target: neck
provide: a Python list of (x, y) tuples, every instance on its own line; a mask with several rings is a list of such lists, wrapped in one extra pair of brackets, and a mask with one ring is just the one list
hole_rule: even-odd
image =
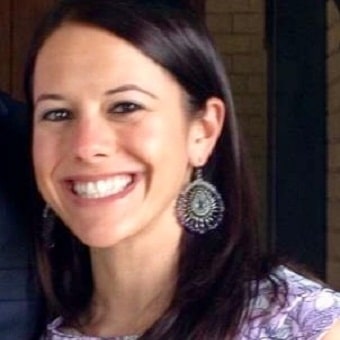
[(111, 248), (103, 249), (91, 249), (91, 256), (94, 285), (94, 295), (89, 318), (86, 322), (90, 326), (88, 333), (104, 336), (131, 334), (139, 334), (149, 327), (164, 311), (168, 306), (171, 299), (176, 281), (176, 277), (178, 262), (179, 246), (181, 231), (176, 229), (171, 235), (164, 235), (156, 241), (154, 237), (139, 237), (138, 240), (129, 239)]

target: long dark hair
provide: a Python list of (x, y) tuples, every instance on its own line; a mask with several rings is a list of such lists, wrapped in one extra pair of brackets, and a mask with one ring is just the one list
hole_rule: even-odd
[[(245, 160), (243, 143), (239, 133), (229, 83), (223, 66), (205, 26), (193, 10), (183, 3), (171, 1), (149, 0), (65, 0), (60, 2), (44, 19), (37, 31), (32, 43), (26, 68), (25, 89), (29, 106), (32, 110), (32, 82), (37, 54), (47, 38), (65, 22), (77, 22), (95, 26), (113, 33), (129, 42), (173, 75), (186, 92), (193, 112), (203, 108), (210, 97), (219, 97), (225, 104), (227, 112), (223, 130), (213, 153), (204, 169), (204, 176), (216, 185), (222, 196), (226, 207), (223, 221), (218, 228), (202, 236), (184, 232), (181, 243), (177, 283), (170, 306), (145, 333), (141, 339), (223, 339), (233, 336), (249, 311), (251, 298), (257, 294), (256, 283), (269, 275), (272, 265), (260, 258), (255, 235), (257, 224), (256, 202)], [(62, 315), (68, 322), (74, 322), (82, 311), (87, 307), (92, 295), (92, 283), (88, 249), (77, 240), (59, 220), (54, 232), (55, 247), (48, 251), (42, 244), (42, 240), (38, 237), (40, 268), (43, 285), (50, 303), (53, 313)]]

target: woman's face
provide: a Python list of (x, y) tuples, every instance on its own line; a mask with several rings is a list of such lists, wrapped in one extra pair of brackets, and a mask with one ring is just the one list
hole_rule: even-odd
[(50, 36), (38, 54), (34, 76), (34, 120), (33, 153), (35, 172), (38, 186), (45, 200), (79, 239), (89, 246), (106, 247), (157, 228), (165, 238), (172, 233), (181, 233), (174, 214), (174, 203), (182, 186), (187, 182), (191, 171), (191, 151), (194, 140), (191, 122), (185, 109), (185, 96), (179, 84), (163, 69), (127, 42), (103, 30), (78, 24), (65, 24)]

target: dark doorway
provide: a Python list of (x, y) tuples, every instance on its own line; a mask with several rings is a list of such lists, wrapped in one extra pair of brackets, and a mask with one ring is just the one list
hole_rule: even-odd
[(323, 277), (325, 272), (326, 228), (326, 136), (325, 132), (326, 114), (325, 89), (326, 47), (326, 13), (324, 0), (307, 1), (285, 0), (267, 0), (267, 37), (269, 61), (268, 97), (269, 135), (270, 159), (269, 164), (269, 187), (268, 198), (269, 208), (268, 233), (271, 248), (305, 264)]

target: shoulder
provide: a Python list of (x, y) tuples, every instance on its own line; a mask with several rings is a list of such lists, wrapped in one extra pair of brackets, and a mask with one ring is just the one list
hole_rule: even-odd
[(14, 99), (7, 94), (0, 91), (0, 140), (4, 146), (8, 146), (8, 141), (14, 141), (17, 143), (19, 138), (19, 142), (23, 143), (23, 138), (27, 138), (28, 129), (29, 125), (28, 117), (28, 113), (24, 104)]
[(336, 323), (332, 325), (330, 329), (325, 331), (321, 338), (321, 340), (339, 340), (340, 338), (340, 321), (337, 321)]
[(8, 95), (0, 91), (0, 144), (1, 154), (0, 177), (0, 339), (35, 339), (36, 332), (41, 332), (44, 322), (44, 304), (37, 281), (34, 263), (34, 254), (32, 234), (28, 231), (32, 223), (31, 216), (35, 199), (35, 192), (30, 186), (31, 180), (29, 160), (29, 146), (25, 144), (25, 113), (23, 104), (13, 99)]
[(281, 266), (272, 273), (272, 280), (276, 281), (277, 295), (269, 280), (264, 280), (260, 283), (257, 296), (252, 301), (250, 317), (243, 327), (243, 332), (248, 333), (255, 338), (267, 337), (271, 338), (290, 339), (300, 337), (304, 339), (317, 339), (335, 326), (340, 318), (340, 294), (320, 283), (307, 278), (283, 266)]
[(9, 115), (13, 112), (23, 111), (24, 107), (24, 104), (14, 99), (8, 94), (4, 92), (0, 91), (0, 115), (4, 116)]

